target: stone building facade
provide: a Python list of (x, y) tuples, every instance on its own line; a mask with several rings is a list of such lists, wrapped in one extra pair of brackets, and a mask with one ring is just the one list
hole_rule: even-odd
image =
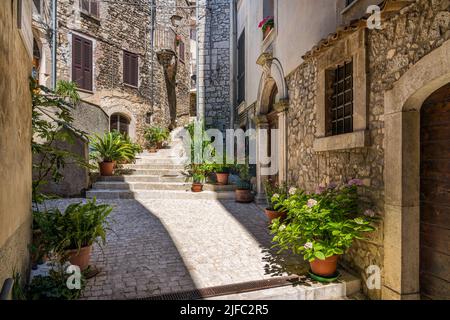
[[(182, 28), (175, 31), (171, 25), (171, 16), (177, 14), (176, 6), (186, 2), (180, 0), (172, 1), (156, 0), (152, 7), (149, 1), (141, 0), (130, 3), (122, 2), (115, 3), (75, 0), (58, 0), (58, 52), (57, 79), (75, 80), (74, 70), (74, 41), (82, 41), (83, 45), (91, 47), (91, 63), (87, 63), (90, 71), (87, 89), (80, 88), (81, 97), (87, 103), (99, 107), (107, 115), (110, 122), (111, 130), (121, 128), (128, 133), (130, 137), (143, 144), (143, 132), (150, 124), (168, 127), (171, 121), (164, 69), (158, 60), (157, 53), (161, 50), (172, 50), (178, 63), (176, 82), (177, 118), (180, 126), (188, 121), (189, 109), (189, 41), (183, 39), (188, 39), (189, 31)], [(50, 50), (49, 31), (50, 26), (49, 13), (51, 7), (50, 0), (40, 0), (41, 9), (34, 24), (41, 52), (46, 52), (47, 61), (44, 72), (48, 75), (50, 62), (49, 57)], [(175, 41), (176, 31), (186, 46), (184, 58), (180, 59), (180, 51)], [(127, 64), (129, 55), (138, 65)], [(38, 23), (39, 19), (44, 20), (44, 25)], [(86, 57), (86, 52), (82, 50), (82, 56)], [(125, 65), (130, 66), (133, 70), (126, 69)], [(102, 117), (99, 109), (97, 116)], [(129, 76), (135, 79), (130, 82)]]
[(198, 84), (197, 100), (198, 104), (198, 116), (204, 119), (207, 126), (211, 128), (215, 128), (222, 131), (233, 127), (232, 96), (233, 98), (232, 80), (231, 82), (233, 67), (231, 60), (231, 7), (232, 1), (226, 0), (198, 0), (199, 14), (197, 33), (197, 45), (199, 48), (199, 53), (197, 58), (198, 70), (197, 80)]
[[(31, 96), (29, 88), (29, 79), (32, 68), (32, 43), (33, 38), (31, 29), (32, 9), (32, 4), (31, 0), (21, 2), (15, 1), (0, 1), (0, 27), (1, 31), (0, 42), (1, 53), (0, 70), (0, 177), (3, 181), (0, 190), (0, 287), (4, 285), (4, 280), (13, 277), (15, 272), (20, 273), (23, 280), (27, 280), (28, 272), (30, 267), (28, 246), (31, 242), (31, 225), (32, 221), (31, 208), (31, 177), (32, 157), (30, 145), (31, 137)], [(17, 10), (21, 5), (21, 11)]]
[[(422, 145), (427, 137), (438, 132), (435, 127), (432, 132), (423, 125), (429, 111), (421, 111), (423, 101), (435, 101), (439, 95), (441, 106), (449, 96), (450, 70), (450, 1), (415, 0), (399, 2), (386, 0), (377, 2), (382, 10), (381, 29), (367, 29), (366, 1), (356, 1), (346, 9), (338, 0), (336, 6), (345, 9), (337, 13), (336, 27), (329, 36), (310, 45), (311, 50), (303, 53), (299, 64), (295, 68), (291, 59), (285, 59), (287, 47), (280, 43), (281, 21), (300, 21), (307, 18), (299, 11), (297, 16), (287, 16), (280, 1), (276, 2), (275, 19), (279, 26), (275, 30), (274, 40), (263, 40), (257, 61), (247, 60), (247, 64), (256, 63), (261, 66), (261, 79), (258, 90), (252, 90), (251, 83), (246, 85), (246, 102), (238, 108), (259, 129), (270, 128), (270, 119), (275, 117), (279, 132), (277, 154), (280, 165), (279, 182), (284, 181), (311, 192), (330, 183), (344, 183), (354, 178), (362, 179), (364, 186), (362, 194), (375, 205), (378, 218), (377, 231), (370, 235), (368, 240), (357, 242), (341, 261), (343, 265), (358, 273), (363, 281), (364, 292), (372, 299), (449, 298), (450, 292), (448, 262), (449, 257), (448, 244), (448, 188), (444, 180), (433, 181), (432, 199), (445, 209), (427, 208), (426, 200), (429, 176), (439, 169), (445, 178), (448, 174), (448, 167), (434, 167), (436, 162), (422, 162), (435, 151), (428, 145)], [(352, 100), (352, 129), (342, 135), (332, 135), (329, 126), (330, 91), (333, 72), (346, 65), (351, 66)], [(366, 283), (368, 266), (377, 266), (381, 272), (381, 288), (369, 288)], [(440, 148), (438, 157), (446, 157), (448, 144)], [(260, 184), (265, 178), (258, 169), (258, 191), (262, 192)], [(439, 140), (450, 134), (441, 128)], [(256, 101), (252, 100), (252, 92), (257, 92)], [(441, 119), (447, 114), (442, 106)], [(245, 56), (252, 56), (254, 49)], [(331, 19), (330, 15), (323, 20)]]

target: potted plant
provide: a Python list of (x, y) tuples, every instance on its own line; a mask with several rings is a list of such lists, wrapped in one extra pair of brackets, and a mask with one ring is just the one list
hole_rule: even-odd
[(97, 160), (99, 163), (100, 174), (103, 176), (112, 176), (115, 166), (115, 162), (127, 159), (134, 157), (134, 152), (131, 146), (123, 141), (123, 139), (118, 135), (112, 132), (108, 132), (102, 137), (96, 135), (92, 138), (90, 142), (91, 152), (91, 158)]
[(371, 223), (375, 220), (374, 210), (368, 209), (364, 210), (362, 199), (359, 199), (357, 189), (359, 184), (351, 183), (339, 188), (335, 187), (323, 189), (318, 193), (309, 195), (302, 191), (297, 192), (285, 199), (273, 199), (276, 208), (288, 212), (288, 221), (275, 220), (271, 227), (276, 245), (281, 251), (290, 249), (296, 254), (303, 254), (305, 260), (310, 262), (312, 275), (324, 278), (335, 278), (337, 274), (337, 264), (339, 256), (345, 253), (352, 245), (355, 239), (363, 239), (364, 233), (371, 232), (375, 230)]
[(98, 205), (95, 199), (84, 204), (78, 203), (69, 205), (63, 213), (58, 209), (53, 209), (48, 211), (35, 213), (36, 221), (42, 231), (42, 236), (45, 240), (49, 251), (64, 261), (68, 260), (71, 264), (79, 266), (81, 270), (86, 270), (89, 265), (91, 249), (94, 243), (104, 244), (106, 240), (106, 232), (108, 227), (108, 223), (107, 219), (112, 210), (111, 206), (104, 204)]
[(251, 179), (249, 167), (247, 160), (245, 164), (236, 164), (236, 168), (239, 174), (239, 181), (236, 186), (235, 195), (235, 201), (239, 203), (248, 203), (253, 202), (254, 198), (252, 191), (252, 186), (250, 181)]
[(130, 150), (129, 156), (122, 159), (118, 161), (120, 165), (121, 164), (128, 164), (134, 162), (138, 154), (142, 153), (143, 151), (142, 147), (138, 144), (133, 142), (129, 136), (121, 133), (117, 131), (112, 131), (112, 133), (118, 137), (120, 139), (121, 139), (123, 144), (128, 146)]
[(144, 136), (147, 142), (147, 144), (149, 152), (156, 152), (157, 149), (161, 149), (163, 147), (163, 143), (168, 140), (170, 134), (168, 130), (160, 127), (154, 126), (150, 127), (148, 127), (145, 131)]
[(258, 28), (262, 29), (263, 34), (263, 38), (265, 39), (273, 28), (274, 28), (274, 18), (273, 16), (270, 16), (266, 17), (259, 23)]
[(286, 212), (281, 208), (277, 210), (274, 206), (281, 201), (287, 198), (288, 193), (286, 184), (279, 185), (274, 183), (270, 180), (265, 180), (264, 185), (265, 193), (268, 205), (268, 207), (264, 210), (271, 224), (275, 219), (286, 219)]

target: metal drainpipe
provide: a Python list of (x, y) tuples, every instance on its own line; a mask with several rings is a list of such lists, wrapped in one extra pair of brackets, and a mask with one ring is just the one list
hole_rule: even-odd
[(235, 115), (236, 107), (235, 109), (236, 99), (236, 61), (237, 27), (237, 11), (236, 0), (232, 0), (230, 3), (230, 26), (231, 24), (230, 33), (230, 129), (234, 129), (235, 123)]
[[(196, 44), (197, 42), (196, 49), (196, 89), (197, 93), (196, 97), (197, 119), (198, 120), (202, 119), (204, 116), (204, 99), (202, 103), (200, 97), (200, 58), (199, 54), (200, 50), (199, 51), (200, 42), (199, 44), (200, 24), (200, 11), (199, 13), (200, 7), (199, 0), (196, 0)], [(205, 16), (204, 19), (206, 18)]]
[(52, 89), (54, 90), (56, 89), (57, 77), (57, 0), (52, 0), (52, 82), (51, 80)]
[(151, 123), (153, 119), (154, 109), (154, 41), (155, 27), (156, 7), (155, 9), (156, 4), (155, 0), (151, 0), (151, 54), (150, 71), (151, 75), (150, 80), (151, 94), (151, 112), (150, 121)]

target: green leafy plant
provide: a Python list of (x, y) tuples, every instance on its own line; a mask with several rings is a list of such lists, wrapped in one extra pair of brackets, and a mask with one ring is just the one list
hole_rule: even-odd
[(148, 127), (145, 131), (144, 136), (150, 148), (151, 147), (156, 147), (169, 139), (170, 135), (170, 132), (166, 129), (160, 127), (154, 126), (150, 127)]
[(375, 220), (373, 211), (369, 209), (363, 211), (363, 201), (359, 198), (356, 184), (350, 184), (337, 188), (328, 188), (315, 194), (309, 195), (302, 191), (296, 190), (290, 190), (288, 198), (281, 198), (276, 195), (271, 196), (275, 209), (287, 212), (289, 218), (285, 221), (275, 220), (271, 228), (273, 239), (280, 251), (291, 250), (295, 254), (303, 254), (305, 260), (312, 261), (318, 259), (323, 260), (331, 256), (344, 254), (352, 245), (355, 239), (364, 239), (362, 234), (376, 230), (371, 224)]
[(104, 204), (98, 205), (95, 199), (84, 204), (78, 203), (69, 205), (63, 214), (59, 209), (53, 209), (43, 212), (36, 213), (36, 220), (38, 225), (42, 231), (42, 236), (50, 251), (63, 257), (67, 250), (79, 250), (84, 247), (92, 245), (94, 243), (104, 244), (106, 240), (106, 234), (109, 224), (107, 219), (112, 210), (111, 206)]
[(129, 148), (128, 149), (125, 153), (128, 157), (118, 160), (126, 163), (130, 163), (133, 162), (138, 154), (143, 152), (143, 148), (138, 144), (133, 142), (129, 136), (125, 135), (115, 130), (111, 132), (113, 133), (114, 139), (120, 139), (123, 145)]
[(49, 198), (39, 190), (50, 180), (57, 183), (63, 178), (62, 171), (67, 164), (75, 164), (85, 167), (89, 167), (89, 163), (79, 156), (60, 147), (61, 142), (74, 143), (74, 134), (86, 139), (86, 134), (72, 126), (73, 119), (71, 112), (73, 105), (77, 103), (80, 99), (74, 83), (63, 81), (58, 81), (56, 90), (53, 91), (44, 86), (40, 86), (34, 79), (30, 79), (30, 90), (32, 98), (32, 131), (33, 135), (31, 143), (32, 152), (35, 159), (33, 162), (33, 173), (32, 194), (35, 207)]
[[(277, 210), (275, 208), (276, 203), (278, 203), (288, 197), (288, 188), (286, 183), (281, 184), (275, 183), (268, 179), (264, 181), (264, 185), (265, 193), (268, 205), (268, 209), (273, 211)], [(276, 201), (272, 201), (275, 200), (276, 198)]]
[(134, 147), (125, 141), (122, 135), (114, 132), (109, 132), (102, 136), (96, 135), (90, 139), (91, 153), (91, 158), (103, 162), (107, 162), (129, 160), (134, 159), (135, 153)]
[(248, 159), (246, 159), (245, 163), (237, 164), (234, 165), (234, 170), (236, 171), (239, 176), (239, 180), (237, 183), (237, 189), (242, 190), (250, 190), (252, 189), (251, 180), (250, 168)]
[(33, 278), (30, 284), (25, 288), (25, 297), (29, 300), (75, 300), (80, 298), (81, 294), (85, 287), (86, 283), (85, 276), (81, 275), (80, 283), (81, 285), (80, 289), (69, 289), (67, 285), (67, 281), (71, 274), (66, 274), (63, 267), (61, 270), (50, 270), (48, 277), (39, 275)]

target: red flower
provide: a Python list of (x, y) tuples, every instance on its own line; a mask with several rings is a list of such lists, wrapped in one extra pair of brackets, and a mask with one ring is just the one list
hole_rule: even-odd
[(259, 23), (258, 28), (262, 28), (266, 22), (270, 19), (270, 16), (266, 17)]

